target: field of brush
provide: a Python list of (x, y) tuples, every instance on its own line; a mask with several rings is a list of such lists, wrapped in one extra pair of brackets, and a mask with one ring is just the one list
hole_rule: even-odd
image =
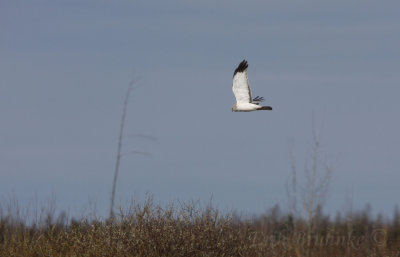
[(126, 209), (115, 213), (115, 217), (111, 219), (103, 219), (94, 217), (77, 219), (69, 218), (63, 212), (56, 217), (51, 212), (44, 211), (28, 222), (18, 207), (5, 204), (0, 205), (0, 257), (15, 256), (142, 256), (150, 257), (169, 256), (179, 257), (200, 256), (342, 256), (400, 256), (400, 214), (396, 211), (392, 219), (372, 218), (365, 212), (352, 213), (345, 216), (338, 215), (333, 220), (321, 214), (309, 223), (301, 219), (280, 213), (273, 209), (265, 214), (248, 218), (239, 217), (234, 212), (222, 213), (211, 207), (202, 207), (195, 203), (172, 205), (166, 208), (155, 205), (150, 198), (142, 204), (133, 204)]

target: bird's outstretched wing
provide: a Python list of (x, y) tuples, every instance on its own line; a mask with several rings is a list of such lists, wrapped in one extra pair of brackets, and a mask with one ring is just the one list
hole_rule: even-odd
[(233, 81), (233, 85), (232, 89), (236, 99), (237, 104), (238, 103), (251, 103), (252, 101), (251, 91), (250, 86), (248, 82), (247, 71), (248, 65), (246, 60), (243, 60), (235, 70), (234, 72)]

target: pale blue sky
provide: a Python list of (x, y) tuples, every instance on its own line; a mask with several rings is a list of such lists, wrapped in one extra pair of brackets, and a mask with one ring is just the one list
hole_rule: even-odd
[[(165, 203), (175, 200), (199, 199), (206, 203), (212, 194), (214, 203), (223, 209), (232, 208), (246, 212), (259, 213), (277, 203), (286, 207), (285, 182), (290, 173), (289, 149), (292, 141), (300, 176), (310, 144), (314, 116), (315, 128), (322, 133), (323, 151), (336, 164), (325, 210), (332, 213), (343, 208), (346, 191), (352, 192), (355, 209), (370, 203), (374, 210), (391, 214), (400, 194), (400, 136), (399, 102), (400, 90), (400, 21), (398, 1), (341, 0), (335, 1), (202, 1), (197, 3), (186, 1), (20, 1), (2, 0), (0, 7), (0, 198), (15, 193), (22, 202), (36, 195), (44, 199), (54, 191), (60, 208), (79, 209), (90, 200), (96, 201), (101, 213), (108, 208), (115, 159), (119, 122), (124, 94), (134, 71), (139, 80), (130, 102), (127, 119), (126, 134), (147, 134), (157, 137), (157, 142), (135, 137), (124, 137), (124, 152), (135, 150), (150, 152), (152, 156), (127, 155), (122, 160), (116, 198), (125, 202), (133, 196), (142, 200), (147, 192), (153, 194), (156, 200)], [(234, 98), (231, 89), (233, 70), (244, 57), (249, 61), (249, 78), (254, 94), (263, 96), (274, 108), (273, 112), (231, 113)]]

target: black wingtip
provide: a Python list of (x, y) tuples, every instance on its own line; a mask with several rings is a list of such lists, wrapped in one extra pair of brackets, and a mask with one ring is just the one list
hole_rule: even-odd
[(272, 110), (274, 109), (270, 106), (261, 106), (260, 110)]
[(245, 60), (243, 60), (238, 66), (235, 70), (234, 73), (233, 77), (234, 76), (235, 76), (236, 73), (240, 72), (244, 72), (248, 67), (247, 61)]

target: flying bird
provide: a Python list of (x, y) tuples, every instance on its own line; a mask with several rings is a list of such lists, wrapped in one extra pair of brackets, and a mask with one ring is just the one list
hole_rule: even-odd
[(236, 99), (236, 104), (232, 107), (232, 111), (237, 112), (247, 112), (259, 110), (272, 110), (272, 107), (268, 106), (262, 106), (258, 104), (264, 100), (264, 98), (259, 96), (252, 98), (251, 90), (249, 85), (247, 71), (248, 65), (246, 60), (243, 60), (235, 70), (233, 77), (233, 84), (232, 89)]

